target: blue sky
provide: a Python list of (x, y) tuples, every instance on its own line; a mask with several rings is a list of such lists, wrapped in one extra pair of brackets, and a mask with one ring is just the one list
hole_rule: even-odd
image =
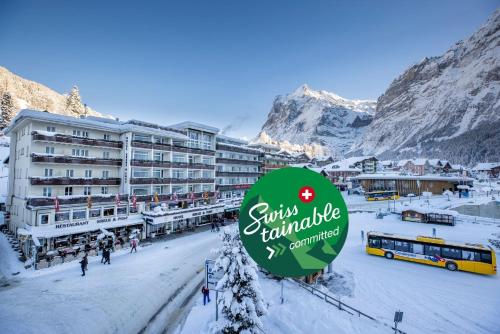
[(405, 68), (427, 56), (439, 55), (457, 41), (472, 34), (499, 5), (499, 1), (200, 1), (155, 2), (151, 1), (4, 1), (0, 2), (0, 65), (26, 78), (40, 82), (60, 92), (67, 92), (74, 83), (79, 86), (83, 100), (95, 110), (125, 119), (134, 118), (165, 124), (188, 120), (203, 122), (221, 128), (232, 126), (229, 135), (251, 137), (256, 135), (265, 120), (276, 95), (289, 93), (304, 82), (313, 88), (328, 90), (347, 98), (376, 99)]

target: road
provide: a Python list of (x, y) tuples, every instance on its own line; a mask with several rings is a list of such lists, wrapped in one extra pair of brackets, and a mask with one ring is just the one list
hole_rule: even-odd
[[(28, 273), (12, 279), (9, 286), (0, 288), (0, 333), (137, 333), (143, 330), (154, 315), (161, 316), (160, 322), (168, 326), (168, 314), (172, 311), (165, 307), (168, 301), (174, 301), (178, 295), (193, 292), (192, 286), (199, 284), (200, 273), (203, 267), (204, 258), (213, 257), (211, 250), (219, 244), (217, 234), (206, 231), (167, 241), (154, 243), (149, 246), (140, 248), (138, 253), (130, 254), (125, 250), (118, 251), (112, 254), (111, 265), (102, 265), (97, 257), (90, 258), (87, 275), (83, 278), (77, 261), (38, 271)], [(189, 282), (196, 278), (194, 285)]]

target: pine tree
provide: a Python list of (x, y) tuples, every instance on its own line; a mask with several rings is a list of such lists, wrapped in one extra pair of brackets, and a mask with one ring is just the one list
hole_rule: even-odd
[(245, 334), (259, 333), (262, 328), (262, 323), (259, 317), (263, 316), (267, 311), (267, 307), (263, 298), (257, 274), (257, 268), (255, 263), (250, 257), (244, 248), (242, 244), (238, 230), (235, 228), (225, 228), (221, 234), (223, 246), (218, 251), (219, 256), (215, 263), (215, 270), (221, 270), (224, 274), (217, 286), (217, 290), (224, 291), (221, 302), (222, 306), (222, 319), (214, 325), (213, 330), (226, 334), (247, 333)]
[(66, 102), (66, 110), (71, 112), (72, 113), (76, 116), (84, 115), (85, 112), (83, 104), (82, 104), (80, 95), (78, 87), (75, 85), (67, 97)]
[(12, 96), (9, 92), (5, 92), (2, 96), (0, 103), (1, 114), (0, 115), (0, 129), (2, 129), (8, 126), (14, 117), (15, 115), (15, 109)]

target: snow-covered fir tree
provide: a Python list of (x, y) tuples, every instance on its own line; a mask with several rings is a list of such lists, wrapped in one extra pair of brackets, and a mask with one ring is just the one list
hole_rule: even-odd
[(15, 108), (12, 96), (9, 92), (6, 92), (2, 94), (2, 95), (0, 103), (0, 107), (1, 111), (0, 116), (0, 129), (2, 129), (8, 126), (14, 117), (15, 115)]
[(217, 290), (223, 291), (221, 301), (222, 307), (221, 311), (222, 315), (222, 319), (213, 326), (213, 331), (217, 333), (231, 334), (242, 333), (247, 334), (260, 333), (262, 328), (262, 323), (259, 317), (263, 316), (267, 311), (267, 307), (263, 298), (257, 274), (257, 268), (255, 263), (250, 257), (244, 248), (237, 228), (227, 228), (221, 232), (222, 246), (218, 251), (218, 257), (215, 263), (215, 270), (219, 270), (224, 273), (217, 286)]
[(76, 116), (84, 115), (85, 113), (85, 109), (81, 101), (81, 99), (78, 87), (75, 84), (72, 89), (70, 93), (68, 94), (66, 102), (66, 110), (70, 111), (72, 113)]

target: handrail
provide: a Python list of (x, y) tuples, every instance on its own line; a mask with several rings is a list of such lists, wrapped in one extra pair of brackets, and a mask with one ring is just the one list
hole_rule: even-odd
[[(337, 299), (326, 293), (316, 288), (297, 279), (293, 279), (292, 282), (296, 282), (299, 286), (309, 291), (314, 295), (322, 299), (326, 302), (332, 305), (337, 307), (339, 310), (344, 311), (352, 315), (357, 314), (359, 318), (361, 316), (374, 321), (379, 322), (381, 321), (361, 311), (343, 302), (339, 299)], [(398, 333), (403, 334), (407, 333), (399, 329), (396, 329), (392, 326), (386, 323), (381, 322), (383, 325), (388, 326), (393, 330), (397, 330)]]

